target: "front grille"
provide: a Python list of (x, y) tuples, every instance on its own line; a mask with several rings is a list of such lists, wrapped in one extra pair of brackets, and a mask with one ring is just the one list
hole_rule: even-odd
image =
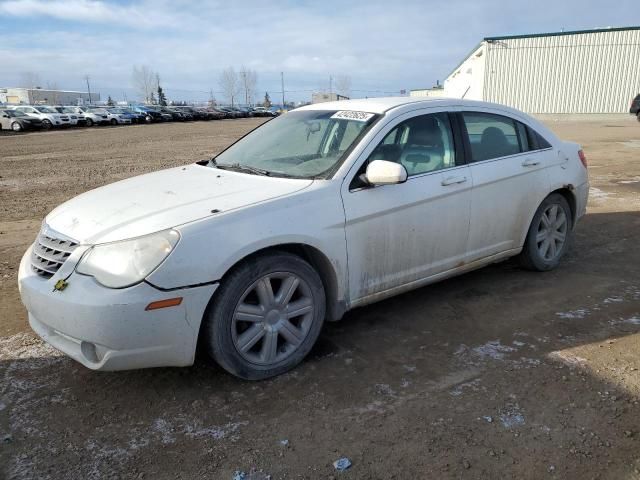
[(46, 278), (52, 277), (59, 269), (75, 249), (78, 243), (68, 239), (57, 238), (54, 232), (46, 231), (41, 231), (38, 236), (33, 246), (31, 258), (31, 265), (33, 270), (39, 275)]

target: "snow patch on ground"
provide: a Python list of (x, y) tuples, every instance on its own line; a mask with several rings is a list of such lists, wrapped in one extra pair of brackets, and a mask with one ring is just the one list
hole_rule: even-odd
[(590, 314), (590, 310), (585, 308), (578, 309), (565, 312), (557, 312), (556, 315), (563, 319), (581, 319), (585, 317)]
[(608, 192), (595, 187), (590, 187), (589, 192), (589, 197), (593, 199), (606, 199), (615, 194)]
[(584, 366), (588, 364), (588, 360), (582, 357), (576, 355), (570, 352), (564, 351), (553, 351), (548, 354), (549, 359), (558, 360), (567, 365), (571, 367), (577, 367)]

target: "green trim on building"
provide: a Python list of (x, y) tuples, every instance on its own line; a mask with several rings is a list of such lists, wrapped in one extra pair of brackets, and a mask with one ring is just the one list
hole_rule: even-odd
[(640, 30), (640, 26), (632, 26), (628, 27), (605, 28), (597, 29), (559, 32), (517, 35), (503, 36), (485, 37), (483, 40), (488, 42), (501, 40), (534, 38), (543, 37), (548, 37), (572, 35), (613, 32), (621, 31)]

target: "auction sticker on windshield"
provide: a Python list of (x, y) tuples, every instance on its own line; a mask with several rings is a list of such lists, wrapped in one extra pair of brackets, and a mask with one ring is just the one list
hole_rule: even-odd
[(366, 122), (375, 115), (372, 113), (357, 111), (339, 111), (332, 115), (330, 119), (335, 119), (352, 120)]

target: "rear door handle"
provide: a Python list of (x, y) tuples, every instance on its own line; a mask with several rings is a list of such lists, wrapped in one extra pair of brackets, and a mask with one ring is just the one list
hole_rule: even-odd
[(444, 178), (441, 183), (442, 186), (446, 186), (450, 185), (459, 184), (466, 182), (467, 180), (466, 176), (449, 176), (451, 177)]
[(526, 167), (535, 166), (540, 164), (540, 161), (535, 159), (529, 158), (528, 158), (523, 161), (522, 166)]

